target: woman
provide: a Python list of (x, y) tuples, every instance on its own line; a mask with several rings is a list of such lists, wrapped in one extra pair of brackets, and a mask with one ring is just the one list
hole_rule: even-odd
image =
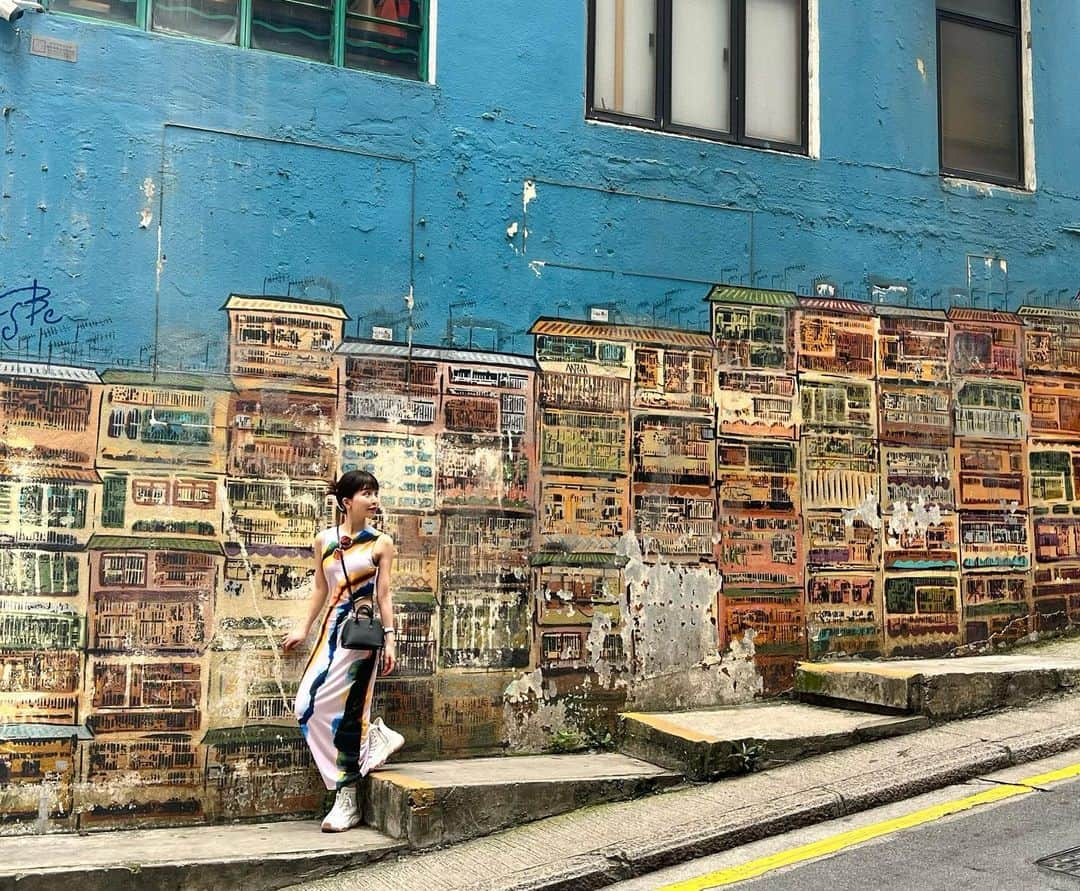
[[(327, 789), (337, 789), (335, 804), (322, 823), (322, 831), (340, 833), (362, 822), (357, 799), (357, 782), (380, 765), (405, 742), (401, 736), (385, 726), (380, 719), (370, 724), (371, 701), (380, 660), (383, 675), (392, 673), (395, 663), (395, 636), (391, 578), (394, 549), (392, 538), (368, 524), (378, 507), (378, 482), (372, 474), (360, 470), (345, 473), (333, 488), (342, 522), (317, 534), (314, 546), (315, 575), (314, 591), (306, 620), (286, 634), (282, 647), (288, 652), (303, 643), (326, 604), (330, 606), (299, 688), (295, 708), (297, 719)], [(366, 602), (374, 608), (376, 601), (384, 630), (384, 643), (381, 650), (357, 650), (340, 647), (340, 627), (356, 604)]]

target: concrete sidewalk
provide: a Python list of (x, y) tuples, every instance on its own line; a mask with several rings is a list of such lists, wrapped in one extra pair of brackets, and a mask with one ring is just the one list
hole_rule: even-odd
[(799, 827), (850, 814), (1059, 752), (1080, 748), (1080, 697), (1069, 696), (979, 718), (951, 722), (905, 736), (871, 742), (769, 771), (627, 802), (592, 807), (425, 854), (407, 855), (302, 886), (307, 891), (402, 891), (406, 889), (469, 889), (473, 891), (583, 891)]
[(92, 833), (84, 835), (64, 834), (0, 837), (0, 890), (9, 891), (53, 891), (60, 886), (86, 891), (120, 891), (124, 889), (169, 889), (173, 891), (209, 891), (219, 889), (274, 889), (303, 882), (371, 862), (407, 847), (404, 842), (396, 841), (373, 829), (361, 828), (342, 834), (320, 833), (318, 820), (220, 826), (195, 826), (179, 828)]

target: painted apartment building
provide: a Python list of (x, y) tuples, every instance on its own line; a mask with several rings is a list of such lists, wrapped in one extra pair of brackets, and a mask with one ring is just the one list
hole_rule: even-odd
[(885, 651), (890, 655), (948, 652), (962, 640), (959, 565), (959, 525), (953, 491), (954, 423), (950, 385), (949, 322), (944, 311), (925, 308), (883, 306), (878, 308), (877, 372), (879, 384), (879, 425), (881, 484), (877, 489), (881, 501)]
[(0, 361), (0, 569), (0, 724), (11, 727), (0, 763), (3, 810), (20, 819), (34, 818), (40, 808), (39, 784), (52, 781), (56, 790), (49, 816), (72, 813), (74, 784), (80, 779), (81, 745), (93, 735), (86, 729), (86, 705), (80, 690), (85, 671), (88, 624), (88, 592), (91, 580), (88, 547), (101, 494), (101, 478), (94, 466), (102, 380), (94, 369), (41, 363)]
[(794, 361), (794, 309), (799, 305), (795, 294), (718, 285), (710, 291), (715, 370), (717, 524), (715, 537), (718, 566), (724, 580), (722, 626), (726, 642), (744, 636), (747, 629), (754, 630), (757, 661), (782, 677), (793, 656), (805, 651), (805, 613), (801, 474), (799, 464), (798, 426), (801, 414)]
[(340, 470), (365, 469), (379, 477), (384, 529), (394, 536), (398, 553), (395, 604), (399, 634), (399, 672), (377, 689), (376, 700), (389, 722), (405, 728), (409, 752), (429, 757), (489, 752), (499, 749), (503, 720), (502, 691), (531, 660), (532, 621), (529, 557), (533, 543), (538, 482), (536, 438), (536, 364), (529, 356), (367, 340), (349, 340), (337, 350), (343, 375)]
[(1031, 594), (1036, 610), (1044, 622), (1064, 625), (1074, 621), (1080, 606), (1080, 559), (1075, 481), (1079, 466), (1074, 445), (1080, 430), (1080, 381), (1080, 355), (1076, 352), (1080, 333), (1080, 311), (1065, 308), (1022, 307), (1018, 313), (1024, 324), (1024, 356), (1031, 434), (1027, 452), (1033, 563)]

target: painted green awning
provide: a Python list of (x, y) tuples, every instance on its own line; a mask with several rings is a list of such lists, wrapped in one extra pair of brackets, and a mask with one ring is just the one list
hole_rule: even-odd
[(201, 742), (205, 745), (217, 745), (240, 744), (293, 740), (301, 738), (302, 734), (298, 725), (254, 724), (236, 727), (209, 729)]
[[(594, 616), (606, 616), (615, 624), (619, 623), (621, 616), (619, 604), (596, 604), (585, 606), (556, 603), (552, 608), (544, 610), (542, 615), (536, 620), (540, 628), (557, 627), (592, 627)], [(573, 609), (571, 614), (571, 605)]]
[(424, 605), (436, 605), (436, 600), (434, 594), (429, 591), (416, 590), (412, 590), (404, 588), (396, 588), (394, 596), (396, 601), (403, 604)]
[(223, 555), (222, 544), (217, 541), (164, 536), (137, 536), (94, 534), (87, 545), (90, 550), (138, 550), (142, 551), (153, 550), (168, 550)]
[(93, 733), (83, 724), (20, 723), (22, 724), (0, 724), (0, 740), (9, 741), (42, 741), (63, 740), (73, 738), (80, 740), (90, 740), (94, 739)]
[(1028, 608), (1026, 604), (1021, 602), (1006, 601), (1004, 602), (977, 604), (964, 607), (964, 616), (974, 618), (989, 616), (995, 616), (1012, 615), (1019, 616), (1028, 614)]
[(710, 291), (706, 298), (709, 302), (720, 303), (729, 303), (788, 308), (799, 308), (799, 301), (797, 295), (793, 292), (724, 285), (715, 285)]
[(782, 588), (784, 587), (758, 589), (733, 587), (723, 589), (722, 593), (724, 597), (730, 600), (755, 600), (765, 598), (776, 598), (786, 600), (796, 600), (802, 596), (802, 590), (797, 587)]
[(101, 380), (106, 384), (200, 390), (235, 391), (235, 386), (229, 376), (222, 374), (208, 374), (130, 369), (109, 369), (101, 373)]
[(534, 567), (556, 566), (602, 568), (621, 568), (628, 562), (627, 558), (614, 553), (606, 552), (577, 552), (542, 551), (533, 553), (530, 557), (530, 565)]

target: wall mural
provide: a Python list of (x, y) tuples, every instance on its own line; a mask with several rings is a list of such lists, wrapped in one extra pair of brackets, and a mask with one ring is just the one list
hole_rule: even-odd
[[(344, 337), (349, 316), (339, 304), (282, 297), (230, 295), (222, 308), (228, 335), (228, 365), (218, 374), (21, 359), (0, 364), (0, 832), (163, 824), (313, 811), (323, 796), (290, 706), (307, 653), (282, 654), (277, 643), (311, 591), (310, 541), (334, 517), (326, 484), (345, 469), (371, 469), (382, 481), (383, 525), (397, 540), (396, 604), (401, 667), (378, 685), (375, 709), (407, 737), (406, 757), (430, 758), (608, 743), (619, 710), (731, 703), (786, 689), (797, 659), (936, 654), (1063, 625), (1080, 617), (1080, 310), (1029, 307), (1013, 312), (918, 309), (720, 285), (710, 290), (711, 332), (546, 318), (535, 321), (533, 356)], [(19, 305), (23, 336), (60, 319), (36, 281)]]

